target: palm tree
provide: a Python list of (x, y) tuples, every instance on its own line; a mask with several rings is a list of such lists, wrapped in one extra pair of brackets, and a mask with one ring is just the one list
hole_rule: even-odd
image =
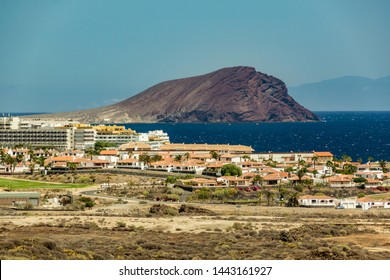
[(316, 167), (316, 163), (318, 160), (318, 156), (313, 156), (312, 160), (313, 162), (313, 166), (315, 170)]
[(144, 163), (147, 167), (152, 161), (151, 156), (147, 154), (143, 154), (139, 156), (139, 161)]
[(265, 195), (267, 202), (267, 206), (270, 206), (275, 194), (271, 191), (271, 190), (267, 189), (263, 191), (264, 196)]
[(249, 155), (245, 155), (242, 157), (245, 161), (249, 161), (251, 159)]
[(252, 180), (253, 184), (257, 185), (258, 184), (262, 185), (263, 179), (260, 175), (255, 175)]
[(30, 148), (27, 153), (29, 156), (29, 158), (30, 162), (34, 161), (36, 156), (34, 150)]
[(186, 161), (188, 161), (190, 157), (190, 155), (187, 151), (183, 156)]
[(5, 161), (6, 154), (3, 148), (2, 150), (1, 148), (0, 153), (0, 164), (4, 164), (5, 163), (4, 159)]
[(17, 163), (19, 163), (23, 162), (24, 158), (24, 155), (22, 154), (18, 154), (15, 159), (16, 159)]
[(153, 155), (151, 158), (151, 162), (157, 162), (162, 160), (162, 156), (157, 154)]
[(299, 169), (296, 174), (297, 174), (297, 175), (299, 179), (299, 184), (301, 181), (303, 176), (306, 174), (307, 170), (304, 166), (303, 168)]
[(305, 166), (306, 165), (306, 161), (302, 159), (299, 161), (299, 166)]
[(331, 168), (333, 173), (334, 172), (335, 172), (336, 167), (334, 163), (331, 161), (327, 161), (326, 166)]
[(278, 188), (279, 196), (279, 202), (282, 207), (283, 203), (284, 199), (288, 192), (288, 190), (284, 187), (280, 187)]
[(214, 151), (210, 151), (210, 154), (212, 158), (216, 160), (220, 160), (220, 154), (218, 152)]
[(351, 164), (346, 164), (343, 166), (343, 170), (344, 174), (353, 174), (357, 171), (357, 167)]
[(68, 169), (71, 171), (72, 177), (72, 183), (74, 183), (74, 172), (77, 168), (77, 164), (74, 162), (68, 162), (67, 165)]
[(300, 193), (296, 192), (293, 192), (289, 194), (289, 196), (288, 200), (286, 204), (287, 207), (297, 207), (299, 206), (298, 195)]
[(342, 158), (343, 162), (351, 162), (352, 160), (353, 159), (349, 156), (344, 154), (343, 156), (342, 154)]
[(385, 173), (389, 170), (386, 168), (387, 162), (383, 160), (382, 160), (378, 162), (380, 163), (379, 164), (381, 168), (383, 173)]
[(34, 170), (35, 170), (35, 166), (36, 166), (35, 162), (30, 162), (29, 169), (31, 174), (33, 174)]
[(181, 155), (176, 155), (174, 158), (174, 160), (180, 163), (181, 163), (181, 162), (183, 158), (183, 156)]
[(1, 156), (1, 161), (4, 165), (8, 166), (8, 170), (12, 173), (16, 164), (16, 159), (15, 159), (10, 155), (9, 154), (2, 151)]

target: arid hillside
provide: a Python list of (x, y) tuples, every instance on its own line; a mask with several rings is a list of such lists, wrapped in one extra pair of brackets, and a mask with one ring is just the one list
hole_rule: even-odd
[(94, 123), (99, 122), (121, 123), (128, 122), (277, 122), (317, 121), (318, 117), (295, 101), (288, 93), (286, 85), (279, 79), (263, 73), (257, 72), (253, 67), (232, 67), (218, 70), (214, 72), (199, 76), (168, 81), (156, 85), (136, 95), (118, 103), (105, 107), (81, 111), (46, 115), (52, 117), (59, 117), (74, 118), (81, 121)]

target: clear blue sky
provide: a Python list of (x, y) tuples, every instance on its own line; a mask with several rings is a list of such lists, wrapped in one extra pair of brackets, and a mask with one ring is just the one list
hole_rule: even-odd
[(230, 1), (186, 0), (143, 1), (117, 0), (0, 0), (0, 112), (67, 111), (107, 105), (126, 98), (162, 81), (207, 73), (223, 67), (242, 65), (253, 66), (258, 70), (279, 77), (290, 86), (348, 75), (355, 75), (376, 78), (390, 75), (390, 1), (330, 0), (315, 1), (309, 0)]

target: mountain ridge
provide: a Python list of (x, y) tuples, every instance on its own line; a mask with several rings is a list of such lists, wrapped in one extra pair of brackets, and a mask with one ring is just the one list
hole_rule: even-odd
[(52, 114), (46, 116), (72, 118), (87, 122), (110, 122), (114, 123), (137, 122), (235, 122), (318, 121), (319, 117), (299, 104), (289, 95), (287, 88), (283, 81), (270, 75), (256, 71), (254, 67), (240, 66), (219, 69), (213, 72), (192, 77), (171, 80), (159, 83), (129, 98), (108, 106), (80, 111)]

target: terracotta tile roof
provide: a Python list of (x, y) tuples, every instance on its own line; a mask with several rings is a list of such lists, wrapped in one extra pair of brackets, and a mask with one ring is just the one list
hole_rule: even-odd
[(210, 163), (206, 164), (207, 167), (212, 168), (222, 168), (224, 164), (220, 162), (216, 162), (218, 163)]
[(151, 148), (151, 146), (145, 143), (139, 142), (132, 142), (121, 145), (118, 149), (118, 150), (122, 151), (127, 150), (133, 150), (137, 148), (138, 149), (146, 149), (150, 150)]
[(80, 163), (85, 162), (83, 163), (87, 162), (91, 162), (91, 160), (90, 159), (82, 158), (77, 158), (72, 161), (72, 162), (76, 163)]
[(314, 152), (314, 156), (315, 155), (319, 157), (333, 157), (334, 155), (332, 153), (328, 152)]
[(353, 179), (353, 175), (343, 175), (341, 176), (335, 176), (329, 177), (324, 180), (326, 180), (330, 182), (351, 182)]
[(262, 179), (267, 180), (278, 180), (286, 178), (288, 178), (288, 172), (274, 172), (276, 173), (271, 173), (263, 177), (265, 178)]
[(165, 151), (215, 151), (244, 152), (251, 153), (255, 150), (251, 148), (252, 147), (241, 145), (217, 144), (183, 144), (172, 143), (168, 144), (165, 144), (161, 146), (160, 150)]
[(366, 179), (368, 183), (381, 183), (381, 181), (376, 179), (366, 178), (368, 179)]
[(222, 176), (217, 179), (220, 179), (232, 181), (240, 181), (244, 180), (244, 181), (248, 179), (246, 179), (241, 177), (231, 176)]
[(357, 202), (378, 202), (383, 200), (377, 200), (379, 199), (375, 200), (374, 199), (367, 197), (361, 197), (363, 198), (359, 198), (358, 197)]
[(223, 154), (219, 156), (222, 158), (227, 158), (240, 157), (240, 155), (227, 154)]
[(253, 172), (247, 172), (243, 174), (243, 177), (246, 178), (252, 178), (257, 175), (259, 175), (259, 176), (261, 175)]
[(65, 161), (65, 162), (69, 161), (73, 161), (74, 158), (71, 156), (60, 156), (56, 157), (51, 157), (50, 160), (53, 161)]
[(303, 195), (305, 196), (300, 196), (299, 199), (334, 199), (334, 198), (329, 196), (323, 195)]
[(100, 155), (114, 156), (118, 155), (118, 150), (102, 150), (100, 153)]
[(198, 159), (207, 158), (211, 158), (211, 155), (209, 154), (191, 154), (190, 157), (193, 158), (200, 158)]
[(118, 161), (118, 163), (131, 163), (138, 162), (138, 160), (131, 158), (127, 159)]

